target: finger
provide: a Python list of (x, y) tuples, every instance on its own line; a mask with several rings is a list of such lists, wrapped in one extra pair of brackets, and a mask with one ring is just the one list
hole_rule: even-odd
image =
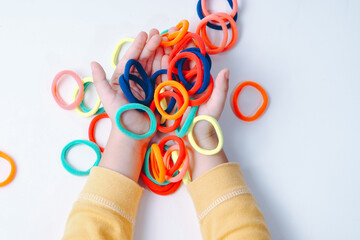
[(141, 53), (138, 59), (138, 61), (143, 65), (141, 66), (146, 66), (146, 63), (151, 56), (152, 55), (155, 53), (156, 49), (160, 46), (161, 38), (159, 35), (154, 35), (146, 44)]
[[(168, 55), (163, 55), (161, 61), (161, 69), (168, 69), (168, 65), (169, 57)], [(168, 80), (167, 77), (166, 73), (165, 75), (164, 73), (161, 78), (161, 82), (164, 82)]]
[(154, 28), (150, 30), (149, 33), (149, 39), (153, 37), (155, 35), (159, 35), (159, 31), (156, 29)]
[(107, 81), (105, 72), (104, 71), (100, 64), (96, 62), (92, 62), (91, 65), (93, 79), (95, 87), (100, 98), (103, 102), (106, 102), (108, 98), (113, 98), (115, 95), (115, 93), (108, 81)]
[(229, 86), (229, 69), (224, 69), (222, 70), (221, 70), (216, 78), (213, 92), (210, 98), (204, 105), (200, 106), (199, 113), (199, 115), (205, 114), (210, 115), (217, 119), (219, 119), (222, 112), (225, 104)]
[(131, 59), (138, 59), (142, 52), (147, 40), (147, 33), (141, 31), (135, 39), (133, 43), (126, 52), (124, 56), (119, 62), (115, 70), (112, 78), (111, 81), (112, 84), (116, 82), (119, 77), (119, 76), (123, 74), (126, 63)]
[[(152, 71), (152, 68), (156, 52), (158, 48), (156, 48), (155, 52), (150, 56), (151, 57), (147, 59), (146, 63), (144, 63), (144, 68), (147, 74), (150, 75), (151, 75)], [(159, 35), (159, 31), (156, 29), (151, 29), (149, 33), (149, 38), (150, 40), (153, 36), (158, 35)]]
[(163, 49), (161, 48), (157, 48), (156, 53), (155, 51), (154, 59), (152, 65), (152, 71), (151, 75), (155, 73), (157, 71), (163, 68), (161, 68), (161, 63), (162, 57), (164, 54)]

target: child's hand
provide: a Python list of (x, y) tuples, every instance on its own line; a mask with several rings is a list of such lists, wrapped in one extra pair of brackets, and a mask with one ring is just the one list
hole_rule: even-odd
[[(114, 121), (116, 113), (120, 107), (129, 103), (118, 84), (118, 77), (124, 73), (125, 65), (129, 59), (134, 59), (140, 62), (149, 76), (154, 72), (161, 68), (161, 62), (163, 55), (163, 49), (159, 47), (161, 39), (157, 30), (154, 29), (150, 31), (149, 36), (144, 32), (139, 33), (135, 40), (117, 66), (111, 79), (110, 84), (107, 80), (103, 69), (98, 63), (94, 62), (91, 64), (93, 77), (95, 86), (106, 112), (110, 117), (112, 124), (112, 129), (105, 149), (100, 162), (99, 166), (116, 171), (124, 175), (137, 182), (139, 177), (147, 145), (150, 139), (138, 140), (133, 139), (123, 134), (117, 127)], [(148, 130), (150, 124), (145, 112), (144, 114), (134, 110), (124, 112), (121, 121), (126, 129), (137, 134), (145, 134)], [(130, 80), (130, 86), (133, 93), (138, 99), (144, 98), (144, 91)]]
[[(116, 113), (120, 107), (129, 103), (122, 91), (118, 83), (119, 77), (123, 74), (126, 63), (131, 59), (138, 60), (147, 72), (149, 76), (154, 72), (160, 69), (160, 62), (163, 55), (161, 49), (157, 51), (161, 41), (158, 30), (152, 29), (149, 34), (149, 39), (147, 42), (148, 36), (145, 32), (140, 32), (133, 43), (118, 64), (109, 83), (106, 79), (105, 73), (102, 67), (98, 63), (94, 62), (91, 64), (93, 77), (96, 88), (106, 112), (109, 116), (114, 127), (117, 127), (114, 122)], [(141, 113), (137, 111), (127, 111), (122, 116), (122, 124), (130, 131), (139, 134), (145, 134), (149, 128), (149, 122), (145, 113)], [(144, 91), (136, 84), (132, 81), (130, 81), (131, 90), (136, 98), (140, 99), (144, 99), (145, 95)]]

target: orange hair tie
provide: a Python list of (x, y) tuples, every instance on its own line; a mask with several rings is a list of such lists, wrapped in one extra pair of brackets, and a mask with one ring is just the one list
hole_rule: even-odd
[(165, 33), (162, 35), (161, 36), (167, 37), (169, 41), (162, 41), (160, 45), (164, 47), (168, 47), (172, 46), (176, 44), (185, 36), (188, 31), (189, 27), (189, 22), (186, 20), (181, 20), (176, 26), (176, 28), (180, 29), (180, 30), (176, 32), (169, 35), (169, 33)]
[[(214, 13), (202, 19), (199, 24), (196, 30), (196, 33), (200, 34), (205, 43), (205, 44), (208, 48), (206, 51), (210, 54), (215, 54), (223, 52), (228, 50), (234, 46), (237, 40), (238, 36), (238, 32), (237, 28), (236, 23), (233, 18), (229, 15), (225, 13)], [(210, 20), (214, 20), (216, 22), (220, 23), (223, 33), (223, 40), (221, 45), (219, 46), (212, 44), (207, 34), (206, 30), (206, 26), (207, 24)], [(228, 31), (225, 20), (229, 22), (231, 26), (232, 36), (230, 43), (226, 43), (228, 42)]]
[[(165, 168), (162, 154), (160, 149), (158, 145), (156, 144), (152, 144), (151, 149), (150, 159), (153, 172), (152, 171), (153, 175), (157, 182), (162, 183), (165, 181), (165, 175), (166, 171)], [(154, 159), (154, 157), (156, 161), (156, 165)]]
[[(236, 90), (234, 91), (232, 99), (233, 99), (232, 103), (232, 107), (234, 112), (241, 120), (249, 122), (258, 119), (264, 112), (268, 104), (268, 97), (264, 89), (258, 84), (254, 82), (250, 81), (245, 81), (237, 86)], [(257, 89), (261, 94), (263, 98), (263, 102), (261, 106), (253, 116), (248, 117), (243, 115), (240, 111), (238, 105), (238, 97), (241, 91), (245, 86), (251, 86)]]
[(10, 173), (8, 177), (2, 182), (0, 182), (0, 187), (2, 187), (8, 185), (14, 179), (16, 171), (16, 166), (12, 158), (3, 152), (0, 151), (0, 157), (3, 158), (9, 162), (11, 167)]

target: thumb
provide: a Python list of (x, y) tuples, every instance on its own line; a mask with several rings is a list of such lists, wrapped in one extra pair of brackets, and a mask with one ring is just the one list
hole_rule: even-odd
[(199, 111), (200, 114), (205, 114), (210, 115), (217, 119), (219, 119), (222, 113), (225, 104), (229, 86), (229, 78), (230, 70), (228, 69), (222, 69), (218, 74), (215, 80), (213, 92), (211, 96), (204, 106), (204, 109), (202, 105)]
[(111, 97), (113, 97), (115, 93), (106, 78), (106, 75), (102, 67), (99, 63), (95, 62), (92, 62), (91, 65), (93, 79), (97, 92), (99, 96), (102, 101), (107, 101), (104, 99)]

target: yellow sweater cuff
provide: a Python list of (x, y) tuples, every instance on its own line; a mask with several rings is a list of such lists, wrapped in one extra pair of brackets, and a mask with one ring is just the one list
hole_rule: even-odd
[(99, 167), (93, 167), (84, 188), (79, 197), (80, 200), (90, 201), (94, 203), (110, 209), (116, 212), (129, 221), (134, 224), (139, 203), (144, 190), (137, 183), (121, 174), (105, 168)]
[(223, 201), (239, 195), (240, 194), (245, 194), (250, 193), (242, 174), (240, 167), (237, 163), (225, 163), (218, 166), (210, 170), (192, 182), (187, 185), (188, 191), (193, 200), (199, 220), (200, 220), (215, 207)]

